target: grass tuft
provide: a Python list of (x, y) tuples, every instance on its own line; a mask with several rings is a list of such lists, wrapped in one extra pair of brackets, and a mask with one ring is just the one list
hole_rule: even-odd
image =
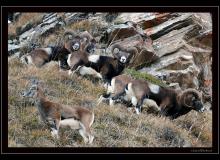
[(151, 75), (146, 73), (142, 73), (137, 71), (133, 69), (130, 69), (126, 68), (124, 72), (129, 75), (136, 79), (143, 79), (150, 82), (154, 84), (156, 84), (163, 87), (167, 87), (169, 86), (162, 81), (155, 77)]

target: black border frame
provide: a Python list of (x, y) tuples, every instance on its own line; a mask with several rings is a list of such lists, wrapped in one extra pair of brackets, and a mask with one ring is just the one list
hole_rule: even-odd
[[(1, 48), (1, 89), (1, 132), (1, 153), (6, 154), (10, 154), (19, 153), (28, 154), (39, 153), (43, 154), (47, 153), (58, 154), (84, 154), (88, 153), (91, 154), (95, 154), (99, 153), (101, 154), (112, 153), (119, 154), (123, 153), (130, 154), (153, 154), (157, 153), (170, 154), (214, 154), (219, 153), (219, 90), (215, 90), (217, 85), (219, 87), (219, 24), (219, 6), (210, 6), (206, 7), (202, 6), (164, 6), (99, 6), (35, 6), (1, 6)], [(101, 12), (106, 12), (107, 9), (110, 12), (156, 12), (154, 11), (164, 12), (211, 12), (213, 16), (213, 71), (213, 91), (213, 110), (213, 147), (211, 148), (156, 148), (109, 148), (105, 147), (99, 148), (37, 148), (24, 148), (8, 147), (8, 112), (7, 107), (8, 94), (6, 94), (8, 89), (7, 87), (8, 77), (7, 51), (8, 43), (5, 39), (8, 33), (7, 27), (8, 29), (7, 16), (8, 12), (72, 12), (79, 12), (77, 11), (86, 12), (94, 12), (92, 11)]]

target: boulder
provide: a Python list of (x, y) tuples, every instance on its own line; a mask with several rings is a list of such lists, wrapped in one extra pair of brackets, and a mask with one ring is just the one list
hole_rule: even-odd
[(117, 40), (126, 38), (136, 35), (138, 33), (134, 27), (127, 24), (118, 24), (120, 25), (115, 25), (111, 26), (104, 32), (102, 38), (101, 36), (100, 42), (106, 43), (107, 45), (107, 46), (115, 41), (117, 41)]
[(173, 18), (169, 19), (163, 23), (160, 24), (150, 28), (146, 29), (145, 32), (149, 37), (150, 35), (153, 40), (158, 38), (159, 37), (168, 33), (173, 30), (179, 29), (181, 28), (189, 25), (192, 24), (192, 13), (183, 13), (178, 15), (181, 15), (177, 17), (172, 19)]
[(180, 50), (173, 54), (162, 57), (148, 67), (146, 67), (140, 70), (140, 72), (146, 72), (166, 81), (168, 83), (179, 83), (179, 84), (182, 89), (191, 88), (199, 88), (198, 79), (198, 75), (200, 71), (198, 67), (195, 64), (193, 60), (193, 54), (183, 49), (180, 49)]
[(199, 75), (198, 76), (199, 78), (200, 88), (203, 92), (207, 98), (203, 99), (205, 100), (205, 99), (209, 100), (212, 95), (212, 36), (211, 32), (207, 33), (197, 37), (190, 43), (185, 45), (185, 48), (191, 52), (194, 58), (194, 61), (195, 63), (201, 71)]
[[(171, 54), (179, 49), (185, 45), (185, 39), (184, 39), (187, 34), (191, 31), (197, 29), (195, 30), (199, 30), (199, 26), (193, 24), (186, 27), (184, 27), (178, 30), (174, 30), (170, 32), (169, 33), (164, 35), (153, 41), (153, 46), (155, 50), (155, 52), (158, 57), (162, 57), (168, 54)], [(188, 37), (190, 37), (189, 35)], [(191, 35), (192, 37), (192, 34)]]

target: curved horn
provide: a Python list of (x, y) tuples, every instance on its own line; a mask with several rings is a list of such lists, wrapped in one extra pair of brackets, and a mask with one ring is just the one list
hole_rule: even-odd
[(86, 31), (84, 33), (83, 31), (80, 35), (80, 36), (83, 40), (85, 37), (87, 41), (89, 41), (93, 39), (94, 39), (90, 33)]
[(72, 39), (76, 36), (76, 35), (77, 34), (72, 31), (65, 31), (63, 37), (64, 40), (66, 41)]
[[(91, 47), (93, 48), (97, 48), (95, 47), (94, 47), (96, 43), (96, 41), (92, 35), (87, 31), (83, 31), (85, 32), (80, 33), (80, 35), (79, 35), (81, 39), (81, 43), (83, 43), (84, 49), (85, 50), (86, 50)], [(89, 50), (88, 52), (90, 52)], [(94, 53), (94, 50), (93, 51)]]
[(180, 96), (180, 103), (181, 103), (186, 106), (191, 108), (193, 106), (189, 106), (186, 102), (186, 97), (190, 94), (194, 96), (198, 99), (201, 99), (201, 95), (200, 92), (197, 91), (197, 90), (190, 88), (191, 89), (187, 89), (183, 91), (182, 92)]
[(127, 51), (130, 55), (129, 56), (129, 60), (133, 60), (131, 61), (130, 62), (130, 63), (134, 63), (133, 62), (135, 58), (133, 57), (136, 57), (138, 53), (138, 51), (136, 47), (131, 47), (127, 49)]
[(116, 44), (112, 46), (111, 51), (112, 55), (116, 58), (118, 58), (118, 53), (121, 52), (119, 51), (124, 49), (118, 44)]

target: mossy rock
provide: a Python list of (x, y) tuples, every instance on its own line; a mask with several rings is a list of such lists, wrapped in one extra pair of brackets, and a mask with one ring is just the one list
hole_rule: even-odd
[(131, 76), (136, 79), (143, 79), (154, 84), (164, 87), (168, 87), (168, 85), (163, 82), (159, 79), (155, 77), (152, 75), (146, 73), (142, 73), (133, 69), (125, 69), (125, 74), (127, 74)]

